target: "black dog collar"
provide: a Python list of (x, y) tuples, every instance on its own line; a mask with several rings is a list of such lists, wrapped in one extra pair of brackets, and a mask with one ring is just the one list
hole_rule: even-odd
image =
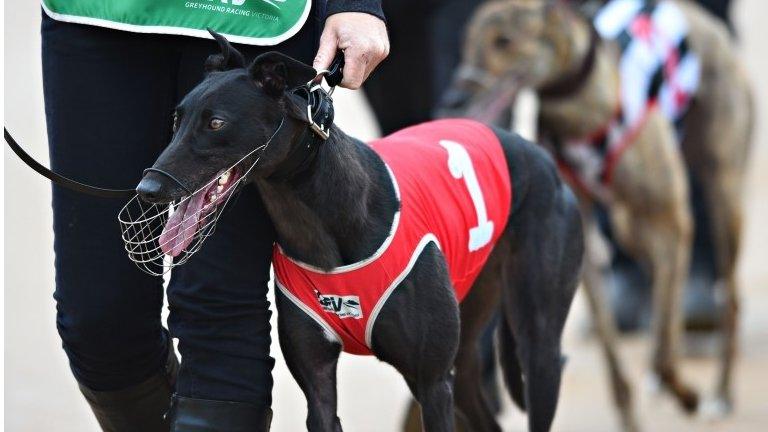
[(594, 26), (590, 24), (590, 39), (587, 53), (582, 63), (579, 68), (554, 82), (548, 84), (536, 91), (540, 97), (544, 99), (560, 99), (572, 96), (582, 89), (586, 83), (595, 66), (597, 54), (601, 39)]
[[(292, 178), (302, 172), (307, 170), (315, 159), (320, 145), (330, 137), (330, 132), (335, 113), (331, 96), (336, 86), (341, 82), (344, 63), (343, 54), (339, 54), (334, 60), (329, 70), (321, 71), (316, 78), (305, 85), (293, 89), (291, 93), (305, 100), (307, 105), (306, 111), (307, 115), (308, 128), (298, 144), (294, 147), (280, 166), (269, 178), (275, 180), (284, 180)], [(320, 83), (324, 77), (330, 89), (325, 90)]]
[(298, 144), (293, 147), (285, 159), (273, 173), (269, 176), (269, 180), (280, 181), (290, 180), (300, 173), (307, 171), (315, 160), (321, 144), (324, 141), (309, 128), (304, 130), (301, 140)]
[(293, 93), (308, 101), (306, 109), (308, 126), (314, 133), (318, 137), (322, 140), (327, 140), (330, 135), (330, 128), (334, 119), (334, 111), (333, 102), (331, 95), (333, 88), (327, 91), (318, 84), (310, 84), (293, 90)]

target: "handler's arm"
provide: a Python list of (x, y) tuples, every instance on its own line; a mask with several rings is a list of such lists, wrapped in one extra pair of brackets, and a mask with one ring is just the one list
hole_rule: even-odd
[(340, 49), (344, 51), (345, 64), (343, 72), (344, 78), (340, 85), (347, 88), (354, 89), (359, 88), (372, 71), (389, 53), (389, 41), (380, 0), (327, 0), (327, 16), (324, 29), (320, 39), (318, 52), (312, 65), (318, 70), (327, 69), (335, 56), (336, 51)]

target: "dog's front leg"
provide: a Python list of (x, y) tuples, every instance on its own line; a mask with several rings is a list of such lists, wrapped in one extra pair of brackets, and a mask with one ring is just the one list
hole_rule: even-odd
[(681, 299), (683, 286), (688, 271), (692, 234), (692, 223), (686, 174), (671, 125), (659, 112), (652, 112), (638, 135), (636, 142), (625, 151), (614, 170), (612, 187), (615, 199), (611, 206), (611, 219), (613, 231), (619, 244), (635, 258), (645, 263), (652, 277), (654, 317), (653, 331), (655, 338), (652, 359), (652, 369), (659, 384), (673, 395), (686, 412), (694, 413), (698, 405), (698, 394), (682, 378), (679, 372), (678, 350), (683, 329)]
[(307, 398), (308, 414), (306, 425), (309, 431), (327, 431), (340, 432), (342, 428), (337, 414), (337, 385), (336, 376), (337, 364), (342, 346), (337, 342), (332, 341), (318, 323), (313, 320), (288, 299), (282, 292), (276, 289), (276, 299), (278, 314), (278, 329), (280, 345), (290, 371)]
[(429, 244), (421, 254), (410, 273), (394, 290), (377, 317), (372, 331), (372, 348), (377, 358), (394, 366), (404, 377), (414, 397), (421, 405), (423, 429), (428, 432), (454, 431), (454, 409), (452, 369), (459, 342), (459, 309), (450, 281), (445, 261), (439, 249), (433, 244)]

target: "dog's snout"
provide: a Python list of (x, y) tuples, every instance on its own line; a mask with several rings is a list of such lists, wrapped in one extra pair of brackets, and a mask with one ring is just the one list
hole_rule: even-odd
[(454, 110), (464, 108), (472, 96), (471, 92), (467, 89), (459, 87), (454, 87), (448, 89), (443, 95), (439, 104), (441, 108)]
[(187, 193), (172, 179), (168, 179), (162, 174), (148, 170), (147, 171), (138, 185), (136, 191), (142, 200), (149, 203), (158, 204), (162, 204), (169, 203), (179, 198), (183, 197)]
[(162, 192), (163, 186), (161, 182), (149, 176), (145, 176), (140, 182), (136, 189), (136, 191), (144, 202), (156, 203), (162, 200)]
[(465, 83), (461, 82), (455, 83), (443, 93), (433, 114), (438, 118), (455, 117), (459, 117), (464, 116), (474, 95)]

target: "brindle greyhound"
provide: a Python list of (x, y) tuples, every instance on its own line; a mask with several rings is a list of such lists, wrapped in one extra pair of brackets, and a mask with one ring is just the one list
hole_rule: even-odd
[[(600, 299), (601, 269), (607, 265), (605, 254), (600, 252), (592, 209), (596, 201), (608, 206), (614, 235), (619, 244), (645, 265), (652, 277), (655, 317), (654, 324), (655, 346), (652, 356), (652, 369), (662, 386), (672, 392), (686, 411), (695, 412), (699, 397), (679, 376), (676, 357), (681, 330), (681, 291), (688, 267), (692, 229), (685, 169), (702, 185), (716, 257), (716, 269), (725, 303), (720, 370), (713, 407), (723, 414), (732, 410), (731, 378), (735, 352), (738, 303), (735, 271), (741, 231), (741, 203), (743, 179), (753, 123), (753, 103), (749, 86), (725, 26), (693, 3), (675, 2), (687, 21), (689, 48), (701, 61), (701, 78), (690, 109), (683, 119), (684, 138), (679, 143), (672, 125), (658, 110), (653, 110), (615, 166), (611, 183), (603, 194), (579, 196), (587, 230), (585, 284), (611, 367), (615, 389), (627, 388), (614, 351), (613, 328)], [(614, 116), (620, 91), (618, 53), (614, 42), (596, 39), (590, 22), (562, 1), (528, 0), (491, 1), (476, 13), (468, 29), (461, 75), (455, 81), (445, 105), (478, 112), (487, 101), (487, 82), (494, 86), (491, 91), (528, 86), (540, 93), (540, 132), (558, 142), (581, 138), (609, 123)], [(629, 395), (616, 391), (617, 403)], [(625, 422), (631, 415), (623, 403)], [(554, 153), (562, 151), (554, 145)]]
[[(454, 430), (454, 405), (474, 430), (500, 430), (482, 393), (477, 338), (497, 309), (502, 311), (500, 353), (511, 395), (518, 404), (528, 408), (530, 431), (548, 431), (557, 405), (562, 365), (560, 338), (578, 280), (583, 250), (581, 221), (576, 198), (559, 178), (552, 159), (539, 146), (499, 129), (498, 135), (515, 190), (511, 214), (504, 232), (466, 299), (458, 306), (441, 251), (433, 244), (426, 247), (405, 279), (398, 285), (376, 319), (371, 346), (374, 355), (398, 369), (422, 407), (425, 430), (442, 431)], [(247, 180), (258, 188), (277, 231), (279, 244), (291, 257), (325, 270), (369, 258), (387, 237), (399, 204), (384, 163), (370, 147), (332, 126), (329, 138), (307, 154), (308, 163), (293, 164), (294, 155), (304, 153), (314, 136), (307, 123), (307, 100), (289, 90), (317, 77), (314, 68), (274, 52), (262, 55), (246, 67), (242, 56), (219, 35), (222, 53), (207, 60), (208, 75), (176, 108), (174, 138), (136, 189), (145, 201), (168, 204), (199, 188), (271, 137), (267, 149), (244, 160), (225, 176), (240, 176), (251, 165)], [(328, 338), (322, 327), (278, 291), (277, 298), (279, 340), (288, 366), (308, 400), (308, 430), (342, 430), (337, 414), (336, 368), (341, 346)]]

